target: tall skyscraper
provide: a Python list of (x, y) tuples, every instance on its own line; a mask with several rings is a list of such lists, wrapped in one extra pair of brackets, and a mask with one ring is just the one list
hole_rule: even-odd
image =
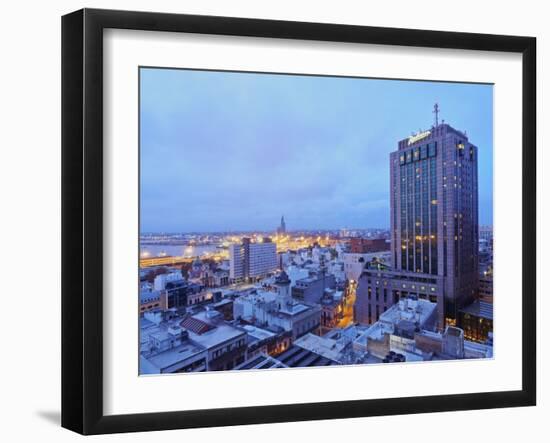
[[(390, 194), (392, 254), (393, 269), (374, 269), (365, 271), (358, 284), (356, 315), (358, 321), (369, 323), (377, 320), (375, 312), (380, 313), (401, 297), (410, 295), (437, 301), (439, 314), (439, 329), (456, 321), (459, 309), (473, 300), (477, 293), (478, 283), (478, 204), (477, 147), (470, 143), (465, 133), (455, 129), (447, 124), (437, 122), (430, 130), (420, 132), (398, 142), (398, 150), (390, 154)], [(382, 290), (391, 292), (383, 297), (378, 295)]]

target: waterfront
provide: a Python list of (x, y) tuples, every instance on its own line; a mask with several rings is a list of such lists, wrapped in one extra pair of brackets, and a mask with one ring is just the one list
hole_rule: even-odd
[(168, 256), (173, 256), (189, 258), (196, 257), (200, 257), (220, 252), (224, 250), (214, 245), (206, 245), (158, 244), (140, 244), (140, 258), (148, 258)]

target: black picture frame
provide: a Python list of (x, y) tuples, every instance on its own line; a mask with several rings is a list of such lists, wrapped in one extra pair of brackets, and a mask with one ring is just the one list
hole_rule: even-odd
[[(525, 406), (536, 405), (536, 38), (526, 37), (371, 27), (207, 16), (83, 9), (64, 16), (62, 20), (62, 426), (82, 434), (96, 434), (311, 420)], [(523, 78), (522, 116), (523, 202), (522, 252), (522, 390), (512, 391), (313, 403), (121, 415), (103, 415), (103, 301), (102, 297), (103, 235), (103, 96), (103, 30), (108, 28), (309, 40), (505, 52), (522, 54)]]

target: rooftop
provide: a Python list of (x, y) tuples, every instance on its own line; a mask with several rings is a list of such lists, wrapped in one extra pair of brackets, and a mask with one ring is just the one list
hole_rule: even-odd
[(205, 352), (205, 348), (199, 345), (197, 345), (187, 340), (186, 342), (176, 347), (159, 353), (149, 357), (140, 356), (140, 365), (142, 373), (153, 373), (155, 368), (159, 371), (161, 371), (198, 354)]
[(242, 327), (247, 333), (250, 336), (258, 340), (263, 340), (274, 337), (278, 335), (273, 332), (265, 329), (259, 328), (255, 326), (250, 325), (246, 325)]
[(386, 322), (394, 325), (403, 324), (402, 320), (417, 323), (421, 327), (429, 320), (436, 310), (438, 304), (422, 299), (401, 299), (400, 301), (381, 314), (379, 318), (380, 322)]
[(266, 369), (283, 368), (288, 367), (282, 363), (278, 360), (269, 356), (265, 355), (260, 355), (250, 360), (246, 361), (240, 365), (234, 368), (237, 370), (260, 369)]
[(295, 345), (331, 360), (340, 363), (342, 355), (341, 354), (345, 347), (345, 341), (342, 341), (324, 337), (322, 337), (309, 333), (295, 341)]
[(155, 301), (160, 299), (160, 291), (149, 290), (147, 289), (142, 289), (140, 292), (140, 303), (146, 303), (151, 301)]
[(277, 360), (287, 367), (302, 367), (325, 366), (335, 365), (339, 363), (332, 360), (295, 345), (294, 345), (275, 358)]
[(203, 311), (193, 315), (192, 318), (201, 322), (209, 325), (209, 329), (199, 334), (189, 330), (189, 338), (194, 342), (208, 349), (230, 340), (238, 338), (240, 336), (245, 336), (245, 331), (235, 327), (222, 320), (219, 316), (209, 317), (210, 313), (207, 311)]

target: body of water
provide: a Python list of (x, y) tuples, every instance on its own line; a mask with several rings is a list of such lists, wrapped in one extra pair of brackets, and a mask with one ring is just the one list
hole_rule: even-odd
[(199, 256), (200, 257), (208, 253), (218, 253), (223, 251), (214, 245), (201, 245), (197, 246), (185, 245), (169, 245), (147, 244), (145, 245), (140, 245), (140, 256), (143, 258), (165, 256), (175, 256), (191, 258)]

